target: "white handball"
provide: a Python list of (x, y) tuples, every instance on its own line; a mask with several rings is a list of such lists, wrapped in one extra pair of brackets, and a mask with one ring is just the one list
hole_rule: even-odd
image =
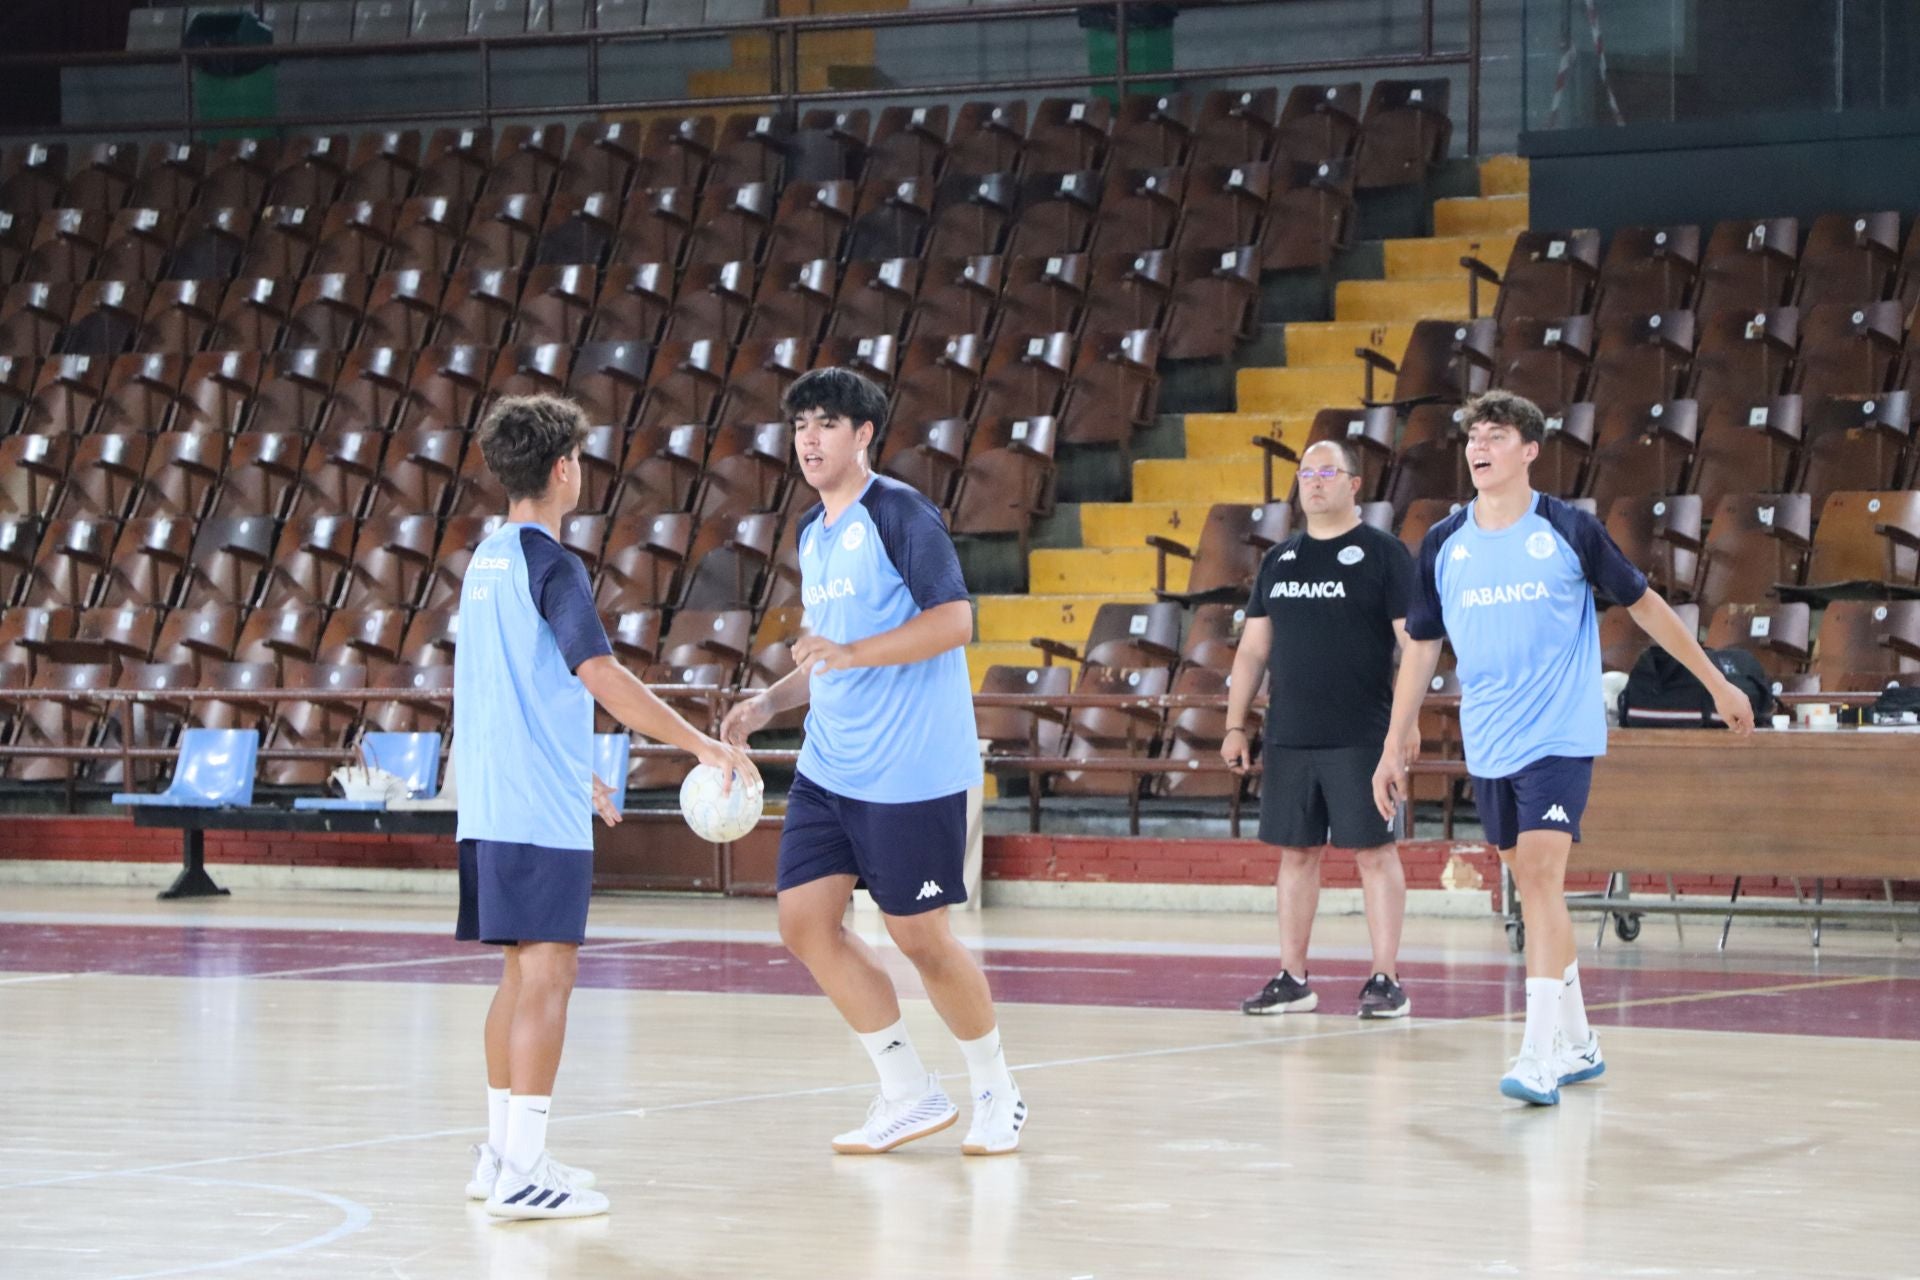
[(728, 843), (742, 838), (754, 829), (763, 813), (763, 788), (736, 775), (731, 791), (722, 794), (723, 771), (701, 763), (688, 774), (680, 789), (680, 806), (684, 819), (697, 836), (715, 843)]

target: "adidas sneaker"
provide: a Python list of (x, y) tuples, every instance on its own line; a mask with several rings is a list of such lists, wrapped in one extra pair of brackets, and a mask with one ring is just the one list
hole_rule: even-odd
[[(485, 1201), (489, 1198), (498, 1180), (502, 1162), (499, 1154), (490, 1144), (482, 1143), (471, 1147), (476, 1159), (475, 1171), (466, 1188), (468, 1199)], [(552, 1164), (557, 1172), (579, 1190), (594, 1189), (597, 1179), (591, 1171), (571, 1167), (554, 1160)]]
[(938, 1082), (939, 1077), (929, 1074), (925, 1089), (919, 1096), (890, 1101), (883, 1093), (875, 1097), (861, 1126), (835, 1137), (832, 1143), (834, 1151), (845, 1154), (879, 1154), (950, 1127), (957, 1119), (958, 1109)]
[(1027, 1118), (1027, 1107), (1016, 1086), (999, 1094), (991, 1090), (984, 1091), (975, 1098), (973, 1116), (961, 1150), (965, 1155), (996, 1155), (1012, 1153), (1018, 1149), (1021, 1131)]
[(510, 1168), (504, 1169), (485, 1205), (486, 1212), (493, 1217), (514, 1220), (574, 1218), (599, 1215), (609, 1212), (609, 1201), (605, 1195), (595, 1190), (575, 1188), (564, 1176), (559, 1165), (543, 1152), (533, 1169), (524, 1173)]

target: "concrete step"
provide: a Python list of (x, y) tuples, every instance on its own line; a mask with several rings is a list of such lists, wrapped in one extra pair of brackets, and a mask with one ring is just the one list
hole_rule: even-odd
[[(1345, 281), (1336, 286), (1336, 315), (1340, 321), (1409, 322), (1424, 319), (1465, 319), (1468, 309), (1468, 285), (1464, 272), (1456, 279), (1396, 281)], [(1490, 311), (1497, 291), (1489, 285), (1481, 288), (1481, 307)]]
[(1449, 236), (1508, 231), (1513, 232), (1524, 230), (1528, 227), (1528, 197), (1524, 195), (1502, 195), (1495, 196), (1443, 199), (1435, 202), (1433, 228), (1435, 236)]
[(1165, 536), (1191, 545), (1207, 514), (1208, 504), (1163, 502), (1085, 503), (1080, 509), (1080, 524), (1084, 545), (1091, 548), (1142, 548), (1148, 536)]
[[(1123, 594), (1151, 593), (1155, 589), (1157, 553), (1148, 547), (1096, 547), (1034, 551), (1030, 557), (1029, 586), (1038, 595), (1084, 592)], [(1172, 556), (1167, 563), (1167, 587), (1175, 592), (1186, 589), (1190, 562)]]
[(1152, 603), (1150, 592), (1127, 595), (1107, 596), (1084, 594), (1050, 596), (1030, 595), (989, 595), (976, 597), (976, 619), (977, 643), (1024, 644), (1037, 635), (1077, 644), (1084, 643), (1099, 605), (1110, 603)]
[(1461, 257), (1470, 255), (1481, 259), (1498, 270), (1503, 270), (1515, 238), (1511, 231), (1386, 241), (1384, 248), (1386, 279), (1445, 278), (1463, 277), (1465, 269), (1458, 264)]
[[(1251, 456), (1244, 460), (1138, 460), (1134, 465), (1134, 497), (1136, 501), (1203, 503), (1229, 502), (1256, 503), (1263, 501), (1261, 461)], [(1293, 465), (1282, 463), (1275, 466), (1275, 489), (1283, 494), (1292, 481)]]
[(1481, 196), (1524, 195), (1529, 192), (1529, 161), (1517, 155), (1497, 155), (1484, 158), (1479, 165), (1479, 188)]
[(1239, 411), (1284, 415), (1311, 414), (1328, 405), (1352, 403), (1361, 393), (1364, 372), (1358, 361), (1351, 358), (1342, 365), (1317, 367), (1242, 368), (1236, 376), (1236, 400)]
[(1397, 361), (1411, 334), (1412, 324), (1403, 322), (1333, 321), (1288, 325), (1288, 344), (1295, 357), (1293, 362), (1305, 366), (1321, 366), (1358, 365), (1354, 352), (1356, 348), (1367, 347), (1382, 351)]
[(1192, 460), (1242, 458), (1257, 456), (1252, 440), (1256, 435), (1288, 440), (1293, 435), (1303, 435), (1312, 415), (1279, 415), (1259, 413), (1189, 414), (1184, 420), (1185, 457)]

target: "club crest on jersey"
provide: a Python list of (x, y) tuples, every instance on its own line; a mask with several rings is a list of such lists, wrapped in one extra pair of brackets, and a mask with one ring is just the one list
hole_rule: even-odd
[(1525, 549), (1530, 556), (1537, 559), (1547, 559), (1554, 554), (1554, 540), (1550, 532), (1538, 531), (1529, 535), (1525, 544)]
[(862, 523), (854, 523), (846, 530), (841, 539), (841, 546), (848, 551), (855, 551), (863, 544), (866, 534), (866, 526)]
[(1345, 582), (1334, 580), (1317, 582), (1284, 581), (1275, 583), (1270, 592), (1270, 598), (1311, 599), (1321, 599), (1346, 598)]
[(1364, 558), (1365, 554), (1364, 549), (1358, 546), (1348, 546), (1339, 552), (1337, 558), (1340, 564), (1350, 566), (1360, 563)]

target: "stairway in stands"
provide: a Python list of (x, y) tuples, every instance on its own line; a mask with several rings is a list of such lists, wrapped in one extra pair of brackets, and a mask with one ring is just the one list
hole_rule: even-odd
[[(988, 665), (1032, 665), (1038, 657), (1028, 641), (1038, 635), (1080, 644), (1100, 604), (1152, 600), (1157, 556), (1144, 540), (1158, 533), (1193, 546), (1212, 503), (1263, 501), (1262, 457), (1250, 437), (1269, 434), (1298, 450), (1320, 408), (1359, 404), (1364, 376), (1353, 349), (1369, 345), (1398, 360), (1416, 320), (1466, 318), (1469, 288), (1458, 259), (1470, 253), (1502, 269), (1516, 233), (1527, 226), (1527, 162), (1516, 157), (1496, 155), (1478, 165), (1479, 196), (1435, 200), (1432, 237), (1384, 241), (1382, 279), (1343, 279), (1335, 286), (1334, 321), (1285, 324), (1283, 366), (1241, 366), (1235, 374), (1235, 412), (1190, 414), (1176, 421), (1184, 441), (1183, 457), (1140, 458), (1133, 462), (1132, 502), (1087, 502), (1078, 508), (1078, 545), (1038, 547), (1028, 555), (1028, 594), (979, 596), (976, 641), (967, 652), (976, 689)], [(1168, 585), (1177, 591), (1186, 583), (1186, 562), (1169, 558)], [(1291, 468), (1276, 468), (1276, 496), (1291, 489)], [(1492, 289), (1482, 286), (1482, 312), (1491, 307)]]

